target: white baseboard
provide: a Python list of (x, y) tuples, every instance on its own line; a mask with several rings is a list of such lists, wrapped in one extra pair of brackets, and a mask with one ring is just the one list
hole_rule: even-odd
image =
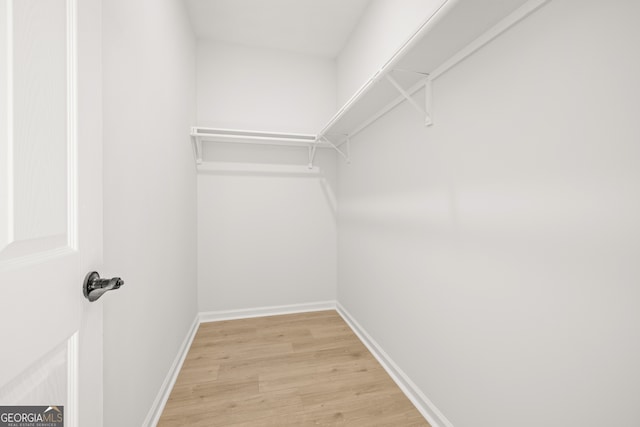
[(398, 366), (380, 346), (361, 326), (338, 301), (335, 306), (337, 311), (383, 367), (404, 393), (411, 401), (425, 418), (430, 423), (432, 427), (453, 427), (452, 423), (445, 417), (418, 387)]
[(323, 301), (325, 302), (308, 303), (288, 305), (263, 307), (248, 309), (243, 309), (219, 311), (202, 312), (199, 314), (200, 318), (200, 322), (212, 322), (226, 320), (231, 320), (278, 315), (319, 311), (332, 310), (336, 309), (336, 301)]
[(182, 344), (170, 369), (151, 407), (145, 420), (142, 425), (144, 427), (155, 427), (158, 423), (171, 392), (174, 386), (178, 376), (192, 343), (198, 329), (200, 322), (199, 317), (197, 314)]

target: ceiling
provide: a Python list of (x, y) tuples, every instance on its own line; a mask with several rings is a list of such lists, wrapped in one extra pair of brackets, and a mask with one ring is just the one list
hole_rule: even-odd
[(199, 39), (221, 41), (249, 46), (278, 49), (332, 58), (337, 56), (345, 44), (370, 0), (185, 0), (188, 8), (192, 24)]

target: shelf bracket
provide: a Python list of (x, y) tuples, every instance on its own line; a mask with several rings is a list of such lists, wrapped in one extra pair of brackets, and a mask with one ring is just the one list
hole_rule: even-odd
[(331, 142), (325, 135), (321, 135), (319, 139), (323, 139), (326, 142), (337, 152), (345, 159), (348, 164), (350, 163), (349, 146), (350, 140), (348, 134), (346, 140), (347, 146), (348, 148), (346, 153), (340, 149), (337, 145)]
[(350, 149), (350, 144), (351, 142), (350, 137), (348, 134), (346, 137), (346, 148), (347, 160), (347, 164), (350, 164), (351, 162)]
[(426, 111), (425, 118), (425, 126), (429, 126), (433, 125), (432, 110), (432, 81), (430, 77), (425, 78), (425, 113)]
[(308, 169), (312, 170), (317, 147), (317, 141), (316, 143), (310, 144), (308, 146), (308, 159), (309, 157)]
[(202, 142), (200, 137), (193, 134), (197, 131), (196, 128), (192, 128), (192, 142), (194, 150), (194, 154), (196, 159), (196, 164), (199, 164), (198, 165), (203, 163), (202, 154)]
[(418, 73), (426, 76), (424, 81), (425, 91), (425, 104), (424, 108), (416, 102), (413, 98), (390, 74), (386, 74), (385, 77), (398, 92), (417, 110), (425, 117), (425, 125), (430, 127), (433, 123), (431, 115), (431, 100), (432, 96), (431, 91), (431, 81), (428, 74)]

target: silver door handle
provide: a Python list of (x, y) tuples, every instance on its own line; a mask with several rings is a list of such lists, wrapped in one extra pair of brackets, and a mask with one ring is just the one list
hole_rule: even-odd
[(121, 278), (117, 277), (109, 279), (105, 278), (101, 278), (97, 272), (93, 271), (86, 275), (83, 284), (83, 295), (91, 302), (93, 302), (100, 298), (105, 292), (118, 289), (125, 284)]

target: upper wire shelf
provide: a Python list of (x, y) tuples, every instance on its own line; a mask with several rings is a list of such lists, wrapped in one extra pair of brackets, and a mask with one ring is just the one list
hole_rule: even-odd
[[(202, 164), (202, 141), (294, 146), (307, 148), (309, 157), (308, 167), (312, 168), (317, 148), (332, 148), (350, 162), (349, 147), (350, 139), (406, 100), (423, 116), (425, 125), (433, 125), (431, 82), (474, 53), (495, 38), (516, 24), (550, 0), (442, 0), (439, 6), (391, 57), (344, 105), (317, 134), (282, 133), (213, 128), (194, 127), (191, 132), (197, 163)], [(425, 92), (423, 105), (416, 101), (413, 96), (423, 88)], [(346, 143), (346, 149), (341, 148)]]

